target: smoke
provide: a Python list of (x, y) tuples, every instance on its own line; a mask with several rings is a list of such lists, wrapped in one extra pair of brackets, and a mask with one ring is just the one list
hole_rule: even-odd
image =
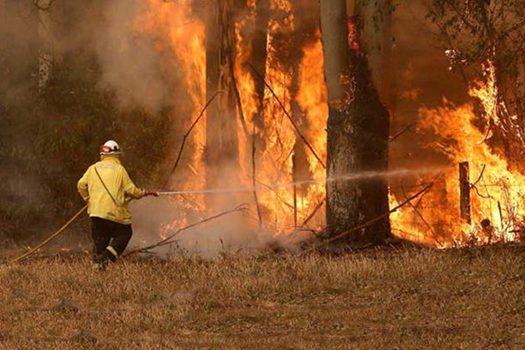
[[(154, 40), (135, 31), (135, 19), (144, 9), (145, 1), (135, 0), (52, 1), (48, 10), (40, 11), (33, 0), (0, 0), (0, 160), (4, 166), (0, 172), (1, 194), (6, 200), (0, 204), (0, 219), (8, 221), (0, 231), (22, 240), (30, 235), (33, 229), (39, 233), (51, 218), (53, 227), (57, 222), (56, 213), (59, 204), (75, 205), (76, 181), (90, 161), (96, 158), (98, 137), (103, 138), (116, 129), (112, 116), (126, 117), (127, 111), (138, 110), (154, 115), (171, 102), (167, 99), (177, 86), (169, 86), (162, 73), (161, 54), (154, 47)], [(49, 90), (39, 93), (39, 57), (44, 43), (51, 43), (52, 71)], [(35, 227), (24, 226), (24, 235), (17, 231), (18, 225), (29, 223)], [(110, 110), (113, 115), (97, 114), (96, 109)], [(83, 112), (81, 103), (95, 106), (89, 111)], [(49, 16), (49, 21), (42, 21), (40, 16)], [(48, 101), (47, 94), (55, 98)], [(105, 94), (91, 93), (98, 90)], [(107, 96), (113, 97), (108, 103)], [(86, 82), (91, 85), (85, 89)], [(58, 196), (61, 202), (55, 202)]]
[(72, 53), (81, 52), (90, 52), (94, 53), (100, 72), (100, 76), (98, 84), (101, 88), (114, 92), (121, 110), (127, 110), (135, 108), (141, 108), (148, 112), (153, 113), (157, 112), (166, 105), (169, 89), (161, 71), (161, 56), (154, 46), (154, 42), (137, 31), (135, 27), (135, 22), (139, 14), (145, 11), (145, 1), (137, 0), (120, 0), (106, 1), (96, 0), (91, 2), (59, 3), (55, 6), (63, 6), (54, 8), (57, 28), (54, 37), (56, 50), (59, 55), (65, 56)]
[[(213, 257), (220, 253), (229, 253), (233, 252), (258, 250), (278, 241), (272, 237), (273, 232), (257, 231), (253, 219), (244, 211), (234, 211), (222, 217), (203, 223), (201, 222), (206, 219), (230, 210), (234, 210), (238, 205), (226, 206), (222, 208), (199, 213), (192, 211), (186, 211), (179, 199), (166, 197), (159, 198), (148, 198), (132, 202), (129, 206), (134, 218), (133, 225), (134, 234), (130, 244), (130, 249), (140, 248), (154, 244), (175, 233), (180, 229), (185, 229), (175, 236), (171, 244), (154, 249), (154, 252), (160, 255), (185, 254), (199, 255), (205, 257)], [(234, 197), (229, 194), (227, 198), (234, 202)], [(278, 245), (285, 245), (282, 240)], [(186, 227), (196, 225), (188, 229)]]
[(134, 21), (140, 13), (144, 11), (143, 5), (144, 1), (116, 0), (118, 1), (105, 1), (104, 20), (102, 27), (96, 28), (93, 33), (95, 38), (95, 49), (102, 72), (101, 85), (106, 86), (114, 90), (122, 107), (135, 107), (139, 106), (151, 112), (156, 112), (166, 104), (169, 90), (161, 72), (161, 58), (152, 41), (146, 37), (136, 32), (134, 28)]
[[(145, 0), (115, 0), (109, 1), (97, 0), (85, 2), (53, 1), (47, 13), (51, 18), (51, 26), (43, 28), (38, 9), (32, 0), (17, 1), (5, 0), (0, 3), (0, 33), (2, 37), (0, 44), (0, 71), (5, 78), (0, 80), (0, 88), (3, 100), (12, 102), (16, 96), (24, 96), (30, 88), (35, 87), (38, 79), (38, 51), (43, 41), (49, 38), (52, 43), (54, 69), (60, 69), (64, 57), (87, 52), (94, 53), (101, 73), (99, 86), (114, 92), (122, 109), (141, 108), (153, 113), (166, 106), (169, 89), (161, 71), (161, 58), (154, 46), (153, 40), (137, 32), (135, 22), (137, 16), (145, 10)], [(92, 69), (88, 65), (84, 69)]]
[[(64, 61), (71, 56), (82, 55), (93, 57), (96, 62), (96, 66), (86, 64), (82, 69), (95, 71), (97, 86), (114, 94), (117, 102), (117, 113), (137, 108), (156, 115), (163, 107), (176, 105), (173, 119), (177, 124), (176, 133), (185, 132), (182, 126), (190, 120), (195, 107), (200, 108), (205, 94), (198, 85), (204, 80), (197, 68), (186, 61), (184, 65), (197, 77), (191, 83), (183, 82), (179, 61), (177, 49), (170, 41), (170, 35), (176, 35), (178, 40), (184, 40), (196, 29), (183, 15), (169, 12), (165, 19), (159, 16), (164, 13), (160, 9), (158, 22), (165, 21), (155, 37), (140, 28), (140, 20), (151, 2), (163, 3), (162, 0), (110, 0), (74, 1), (56, 0), (50, 10), (53, 26), (49, 30), (54, 42), (56, 70), (60, 70)], [(447, 61), (440, 44), (425, 17), (425, 4), (405, 1), (400, 3), (394, 15), (394, 47), (392, 68), (395, 76), (393, 116), (393, 133), (418, 120), (418, 109), (424, 104), (430, 107), (440, 104), (443, 96), (458, 102), (465, 98), (465, 87), (455, 74), (447, 72)], [(37, 10), (31, 0), (0, 0), (0, 113), (5, 113), (14, 105), (28, 105), (27, 95), (36, 95), (38, 76), (39, 23)], [(210, 252), (240, 245), (266, 244), (271, 234), (263, 234), (245, 229), (254, 226), (256, 220), (236, 214), (208, 225), (204, 225), (181, 235), (180, 247)], [(202, 218), (184, 207), (187, 203), (170, 199), (145, 199), (131, 204), (136, 232), (133, 244), (141, 246), (143, 241), (154, 242), (160, 232), (173, 222), (190, 223)], [(24, 167), (18, 164), (0, 174), (3, 184), (2, 193), (27, 210), (35, 211), (45, 203), (47, 195), (43, 190), (38, 176), (23, 171)], [(297, 32), (293, 40), (282, 38), (290, 47), (285, 51), (282, 45), (277, 48), (283, 56), (298, 65), (302, 56), (301, 50), (292, 51), (291, 45), (301, 46), (314, 39), (318, 28), (318, 2), (293, 0)], [(406, 168), (421, 166), (421, 159), (435, 160), (435, 156), (422, 151), (416, 134), (408, 131), (392, 144), (391, 168)], [(1, 114), (1, 143), (17, 143), (12, 152), (20, 163), (34, 162), (35, 155), (23, 153), (18, 145), (24, 146), (33, 142), (29, 138), (15, 137), (26, 121), (20, 121), (17, 116), (8, 122)], [(226, 196), (225, 209), (253, 200), (248, 192), (245, 196)], [(191, 173), (184, 168), (176, 175), (179, 183), (191, 181)], [(205, 145), (190, 142), (185, 152), (189, 155)], [(218, 175), (218, 182), (228, 183), (230, 172), (225, 172)], [(168, 4), (172, 9), (188, 5), (188, 0)], [(79, 142), (70, 147), (80, 147), (86, 143)], [(187, 50), (191, 45), (187, 44), (181, 50)], [(29, 131), (28, 135), (35, 133), (37, 129)], [(189, 57), (196, 61), (201, 57)], [(189, 91), (197, 91), (194, 97)], [(196, 168), (197, 160), (191, 166)], [(1, 157), (6, 157), (2, 150)]]

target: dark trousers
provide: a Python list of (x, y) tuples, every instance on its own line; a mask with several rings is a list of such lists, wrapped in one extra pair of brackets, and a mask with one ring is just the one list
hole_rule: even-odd
[(132, 235), (132, 226), (118, 223), (108, 220), (95, 217), (91, 217), (91, 225), (92, 237), (94, 244), (94, 258), (95, 262), (99, 262), (114, 261), (122, 254), (130, 240)]

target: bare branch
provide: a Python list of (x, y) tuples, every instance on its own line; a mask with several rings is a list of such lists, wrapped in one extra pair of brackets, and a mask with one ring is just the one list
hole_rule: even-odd
[(411, 123), (406, 126), (397, 133), (389, 138), (389, 142), (393, 142), (394, 141), (406, 132), (407, 132), (413, 127), (418, 124), (416, 123)]
[(368, 221), (349, 230), (339, 234), (331, 238), (326, 240), (319, 245), (312, 248), (303, 253), (308, 253), (314, 251), (327, 245), (335, 241), (345, 237), (355, 232), (370, 226), (377, 222), (381, 220), (405, 206), (413, 200), (416, 199), (425, 194), (433, 187), (433, 182), (423, 189), (415, 194), (408, 198), (403, 202), (387, 212), (382, 214), (375, 218)]
[(311, 144), (300, 131), (298, 126), (289, 113), (286, 109), (284, 105), (277, 95), (273, 89), (265, 79), (256, 69), (251, 63), (247, 63), (248, 65), (259, 79), (264, 83), (278, 103), (285, 114), (292, 124), (297, 134), (302, 140), (322, 166), (324, 169), (326, 166), (319, 156), (317, 154), (315, 150)]
[(244, 205), (241, 205), (235, 208), (215, 215), (189, 225), (179, 229), (172, 234), (166, 238), (152, 245), (134, 250), (124, 255), (125, 256), (129, 256), (134, 254), (141, 253), (160, 247), (174, 243), (173, 238), (178, 235), (182, 232), (195, 227), (211, 221), (227, 215), (232, 213), (245, 211), (248, 208)]
[(164, 185), (166, 187), (171, 177), (177, 168), (181, 158), (187, 138), (188, 138), (192, 131), (204, 115), (204, 114), (207, 109), (218, 95), (225, 91), (219, 90), (210, 98), (188, 130), (183, 137), (182, 143), (179, 151), (174, 165)]

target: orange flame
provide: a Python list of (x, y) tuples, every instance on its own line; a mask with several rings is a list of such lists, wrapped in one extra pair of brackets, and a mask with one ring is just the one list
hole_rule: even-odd
[[(435, 184), (436, 188), (423, 199), (417, 213), (413, 208), (405, 207), (393, 214), (391, 219), (393, 228), (399, 236), (424, 243), (435, 244), (442, 246), (489, 243), (497, 241), (515, 241), (520, 228), (521, 216), (525, 211), (525, 176), (513, 170), (511, 164), (487, 144), (487, 137), (474, 123), (476, 119), (472, 103), (457, 107), (445, 99), (442, 107), (431, 109), (424, 108), (420, 110), (420, 118), (419, 131), (433, 135), (434, 142), (427, 145), (447, 157), (449, 168)], [(458, 163), (468, 161), (472, 170), (471, 179), (471, 194), (472, 224), (460, 221)], [(496, 120), (497, 93), (494, 81), (493, 66), (485, 84), (478, 81), (470, 91), (470, 95), (480, 101), (488, 117)], [(391, 194), (391, 206), (398, 203), (397, 197)], [(429, 182), (430, 178), (422, 178), (421, 182)]]
[[(444, 246), (459, 244), (514, 240), (525, 205), (525, 177), (513, 171), (509, 163), (485, 142), (487, 138), (474, 123), (475, 117), (472, 103), (457, 107), (445, 100), (442, 107), (433, 109), (424, 108), (420, 110), (419, 132), (431, 135), (436, 142), (426, 145), (441, 154), (449, 167), (441, 176), (430, 193), (412, 207), (406, 206), (391, 216), (393, 230), (397, 235), (419, 242)], [(251, 0), (248, 4), (252, 12), (236, 24), (236, 39), (235, 76), (248, 131), (239, 120), (238, 135), (242, 186), (251, 187), (251, 132), (256, 112), (262, 111), (262, 127), (257, 127), (255, 132), (264, 138), (264, 145), (258, 149), (256, 183), (260, 186), (291, 182), (293, 178), (293, 156), (298, 137), (296, 132), (271, 93), (266, 88), (263, 105), (256, 99), (255, 83), (245, 64), (250, 61), (251, 51), (250, 44), (241, 34), (245, 27), (253, 24), (255, 2)], [(322, 159), (326, 159), (326, 125), (328, 113), (326, 88), (324, 82), (322, 45), (319, 32), (313, 40), (303, 48), (303, 57), (296, 72), (285, 71), (275, 54), (278, 50), (275, 41), (277, 35), (290, 34), (294, 29), (294, 19), (289, 0), (272, 0), (271, 8), (288, 14), (284, 20), (269, 20), (266, 79), (289, 112), (296, 102), (303, 114), (294, 116), (303, 133)], [(205, 25), (192, 14), (192, 0), (181, 0), (175, 3), (156, 0), (146, 0), (144, 12), (137, 17), (133, 28), (139, 33), (147, 35), (154, 40), (156, 49), (167, 59), (163, 68), (167, 76), (182, 80), (191, 97), (192, 115), (184, 117), (185, 130), (205, 102), (206, 72)], [(296, 193), (292, 187), (258, 190), (258, 196), (266, 229), (276, 233), (288, 233), (294, 230), (294, 213), (300, 225), (325, 198), (325, 184), (307, 185)], [(185, 165), (193, 175), (181, 182), (181, 189), (203, 190), (205, 184), (204, 173), (203, 150), (206, 143), (206, 124), (203, 118), (191, 135), (191, 160)], [(459, 183), (456, 164), (467, 160), (472, 168), (471, 180), (480, 178), (472, 189), (472, 225), (459, 220)], [(491, 65), (487, 82), (471, 89), (470, 94), (481, 101), (487, 116), (497, 124), (496, 110), (498, 106), (494, 69)], [(192, 196), (175, 204), (186, 211), (202, 211), (205, 203), (203, 196)], [(309, 173), (312, 178), (325, 178), (325, 170), (312, 153), (306, 152), (306, 159)], [(392, 207), (411, 194), (393, 190), (390, 198)], [(164, 233), (187, 222), (188, 217), (184, 216), (165, 227)], [(349, 23), (349, 38), (354, 49), (359, 50), (355, 36), (355, 27)], [(316, 229), (324, 226), (324, 214), (320, 211), (312, 222)], [(291, 90), (293, 74), (298, 74), (298, 92), (294, 97)], [(421, 183), (435, 180), (422, 176)], [(490, 219), (490, 225), (485, 224), (481, 226), (483, 219)], [(414, 96), (419, 92), (409, 91), (406, 96)]]

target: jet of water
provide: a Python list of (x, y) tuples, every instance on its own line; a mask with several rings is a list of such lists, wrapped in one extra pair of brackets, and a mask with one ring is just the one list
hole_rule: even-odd
[(423, 167), (425, 168), (411, 169), (400, 169), (385, 171), (366, 171), (330, 177), (297, 181), (293, 182), (279, 183), (271, 185), (263, 185), (248, 187), (239, 187), (223, 188), (196, 190), (174, 191), (159, 192), (159, 195), (165, 196), (176, 195), (205, 194), (235, 193), (274, 189), (305, 185), (310, 185), (322, 183), (327, 183), (343, 181), (354, 181), (375, 178), (390, 178), (401, 177), (410, 175), (437, 174), (445, 171), (449, 168), (443, 167)]

